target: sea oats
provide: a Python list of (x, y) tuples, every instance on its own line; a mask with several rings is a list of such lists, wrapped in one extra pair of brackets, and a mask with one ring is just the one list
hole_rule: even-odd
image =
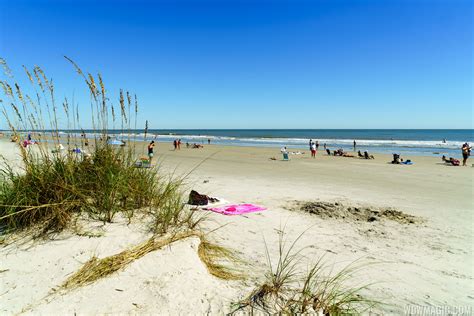
[(8, 77), (12, 78), (13, 76), (10, 68), (9, 68), (7, 63), (5, 59), (0, 57), (0, 64), (4, 70), (5, 75)]
[(22, 66), (24, 69), (26, 73), (28, 78), (32, 84), (34, 83), (34, 79), (33, 79), (31, 74), (29, 70), (27, 69), (25, 65), (22, 65)]
[(24, 102), (24, 100), (23, 95), (19, 86), (16, 82), (15, 85), (15, 86), (18, 97), (20, 101)]
[(39, 86), (44, 93), (44, 89), (45, 90), (39, 74), (39, 72), (37, 68), (39, 67), (35, 66), (33, 70), (33, 72)]

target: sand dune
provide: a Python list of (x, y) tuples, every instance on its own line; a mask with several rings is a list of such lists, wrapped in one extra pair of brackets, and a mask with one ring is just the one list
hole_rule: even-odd
[[(66, 293), (51, 292), (94, 254), (100, 257), (111, 255), (148, 238), (140, 223), (129, 225), (120, 220), (100, 228), (102, 237), (78, 236), (65, 232), (51, 240), (20, 245), (16, 243), (1, 248), (0, 279), (0, 313), (15, 314), (23, 311), (32, 314), (94, 314), (101, 313), (174, 314), (203, 313), (220, 314), (230, 311), (231, 303), (245, 296), (265, 271), (264, 238), (272, 259), (277, 259), (278, 238), (282, 228), (290, 241), (306, 230), (298, 245), (305, 248), (304, 255), (307, 262), (324, 255), (326, 260), (336, 271), (357, 259), (368, 264), (352, 282), (376, 282), (363, 295), (385, 302), (380, 311), (389, 314), (403, 313), (409, 304), (444, 306), (474, 306), (473, 269), (473, 167), (445, 167), (438, 158), (422, 157), (406, 157), (416, 162), (411, 166), (390, 165), (388, 156), (377, 155), (375, 160), (326, 156), (319, 153), (314, 161), (308, 154), (292, 156), (289, 162), (281, 161), (278, 149), (207, 146), (203, 149), (185, 149), (174, 151), (167, 145), (159, 143), (157, 149), (157, 158), (164, 173), (185, 174), (201, 163), (186, 179), (187, 188), (238, 203), (242, 202), (255, 203), (267, 207), (266, 211), (238, 216), (228, 216), (210, 213), (204, 228), (211, 229), (224, 225), (212, 235), (221, 244), (236, 250), (249, 264), (246, 268), (248, 276), (246, 281), (223, 281), (211, 276), (197, 256), (197, 240), (192, 238), (174, 243), (168, 248), (153, 252), (136, 261), (122, 271), (91, 285)], [(417, 220), (413, 223), (382, 218), (373, 221), (356, 220), (350, 216), (335, 218), (295, 209), (295, 205), (306, 202), (339, 203), (351, 208), (395, 209)], [(16, 159), (10, 144), (1, 143), (1, 153), (9, 159)]]

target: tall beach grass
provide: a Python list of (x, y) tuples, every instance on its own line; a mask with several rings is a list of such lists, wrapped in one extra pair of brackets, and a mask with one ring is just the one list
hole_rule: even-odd
[(356, 273), (367, 266), (354, 261), (341, 270), (334, 273), (333, 267), (325, 263), (324, 256), (309, 264), (307, 269), (302, 268), (302, 252), (304, 248), (296, 248), (298, 242), (303, 234), (299, 235), (290, 245), (283, 237), (285, 232), (281, 231), (278, 244), (278, 256), (276, 262), (272, 260), (266, 242), (265, 246), (267, 259), (267, 271), (263, 278), (248, 296), (234, 304), (235, 308), (232, 314), (238, 313), (280, 315), (299, 315), (303, 314), (314, 315), (359, 315), (372, 312), (371, 311), (380, 304), (374, 300), (362, 296), (361, 292), (368, 287), (368, 282), (358, 286), (351, 284), (355, 277)]
[[(157, 168), (135, 168), (135, 162), (139, 154), (129, 141), (125, 147), (117, 147), (110, 144), (109, 125), (119, 125), (123, 132), (130, 132), (130, 123), (133, 119), (136, 127), (139, 109), (137, 98), (127, 91), (119, 90), (117, 99), (120, 109), (118, 116), (101, 74), (94, 75), (85, 72), (71, 59), (66, 57), (65, 67), (69, 62), (85, 84), (85, 96), (90, 100), (88, 104), (76, 104), (74, 99), (64, 98), (59, 107), (54, 83), (38, 65), (30, 68), (23, 66), (29, 87), (23, 89), (15, 79), (5, 60), (0, 58), (5, 73), (0, 81), (0, 104), (3, 116), (8, 124), (12, 138), (17, 140), (22, 162), (22, 170), (17, 170), (7, 162), (0, 167), (0, 232), (4, 234), (32, 228), (41, 235), (63, 230), (71, 224), (73, 218), (80, 214), (106, 222), (111, 222), (118, 213), (130, 218), (138, 208), (152, 216), (152, 228), (155, 233), (162, 234), (173, 228), (188, 227), (193, 228), (196, 224), (193, 215), (183, 207), (181, 181), (160, 175)], [(88, 122), (96, 133), (80, 135), (60, 132), (64, 129), (84, 130), (81, 115), (86, 107), (91, 114)], [(22, 143), (29, 132), (38, 143), (25, 147)], [(133, 105), (134, 111), (129, 110)], [(64, 151), (59, 148), (65, 146)]]

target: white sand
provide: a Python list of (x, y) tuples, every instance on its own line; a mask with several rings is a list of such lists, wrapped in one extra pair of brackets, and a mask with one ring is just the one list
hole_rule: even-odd
[[(0, 273), (0, 314), (14, 314), (23, 310), (35, 314), (153, 313), (157, 314), (222, 313), (229, 311), (230, 303), (249, 293), (256, 278), (261, 278), (265, 270), (264, 236), (273, 259), (277, 258), (278, 232), (283, 226), (290, 241), (306, 230), (298, 245), (308, 247), (304, 252), (308, 262), (324, 254), (327, 263), (338, 269), (358, 259), (368, 264), (353, 282), (375, 283), (364, 295), (388, 303), (381, 310), (389, 314), (400, 314), (410, 304), (429, 305), (474, 306), (473, 267), (473, 167), (448, 167), (429, 157), (406, 157), (415, 161), (415, 165), (405, 166), (387, 164), (391, 157), (380, 155), (373, 161), (320, 155), (314, 161), (308, 155), (292, 156), (289, 162), (280, 161), (279, 149), (267, 149), (209, 146), (202, 149), (184, 149), (175, 153), (167, 145), (159, 144), (157, 158), (162, 164), (163, 172), (186, 173), (208, 156), (214, 154), (188, 176), (187, 186), (209, 195), (222, 197), (231, 202), (255, 203), (268, 207), (268, 211), (240, 216), (226, 216), (210, 213), (209, 229), (226, 224), (213, 235), (223, 245), (237, 250), (250, 264), (247, 282), (223, 281), (209, 275), (196, 254), (197, 240), (191, 239), (175, 243), (169, 248), (151, 253), (135, 262), (124, 270), (94, 284), (66, 294), (56, 294), (43, 298), (94, 254), (101, 257), (116, 253), (149, 237), (139, 224), (128, 226), (119, 221), (104, 227), (105, 235), (99, 238), (79, 237), (64, 233), (54, 240), (20, 246), (16, 244), (1, 249), (0, 270), (9, 269)], [(381, 207), (394, 207), (406, 213), (424, 218), (423, 224), (402, 224), (390, 221), (356, 222), (345, 220), (322, 219), (318, 216), (287, 210), (292, 201), (318, 200), (339, 201), (349, 205), (369, 205)], [(12, 156), (11, 146), (0, 141), (0, 154)], [(277, 161), (268, 160), (273, 156), (277, 157)]]

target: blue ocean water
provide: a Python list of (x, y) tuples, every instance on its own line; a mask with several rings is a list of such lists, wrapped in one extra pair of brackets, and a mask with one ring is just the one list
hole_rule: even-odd
[[(291, 148), (308, 149), (308, 140), (318, 141), (322, 150), (325, 143), (328, 149), (333, 150), (341, 148), (348, 151), (353, 150), (353, 142), (356, 141), (357, 150), (389, 154), (398, 153), (404, 156), (437, 156), (446, 155), (452, 157), (461, 157), (461, 147), (464, 142), (474, 143), (474, 129), (338, 129), (173, 129), (150, 129), (145, 136), (144, 130), (135, 130), (124, 132), (117, 130), (109, 131), (109, 133), (114, 134), (117, 139), (154, 140), (158, 142), (170, 143), (179, 138), (183, 142), (207, 144), (209, 139), (211, 144), (241, 146), (266, 147), (280, 148), (284, 146)], [(68, 130), (61, 133), (72, 133), (78, 135), (83, 131), (74, 131)], [(90, 138), (95, 133), (91, 130), (84, 131)]]
[[(167, 130), (153, 129), (148, 131), (147, 139), (154, 139), (160, 142), (171, 142), (179, 137), (183, 142), (206, 144), (210, 140), (212, 144), (242, 146), (269, 147), (279, 148), (283, 146), (306, 149), (310, 139), (319, 142), (322, 150), (324, 144), (332, 150), (340, 148), (347, 150), (353, 150), (354, 139), (358, 150), (377, 153), (399, 153), (405, 155), (420, 155), (427, 156), (446, 155), (454, 157), (461, 157), (460, 148), (464, 142), (474, 143), (474, 130), (470, 129), (456, 130), (438, 129), (424, 130), (418, 129), (412, 130), (402, 129), (297, 129), (209, 129)], [(143, 131), (134, 131), (134, 137), (144, 138)], [(131, 136), (122, 134), (118, 137), (126, 138)]]

